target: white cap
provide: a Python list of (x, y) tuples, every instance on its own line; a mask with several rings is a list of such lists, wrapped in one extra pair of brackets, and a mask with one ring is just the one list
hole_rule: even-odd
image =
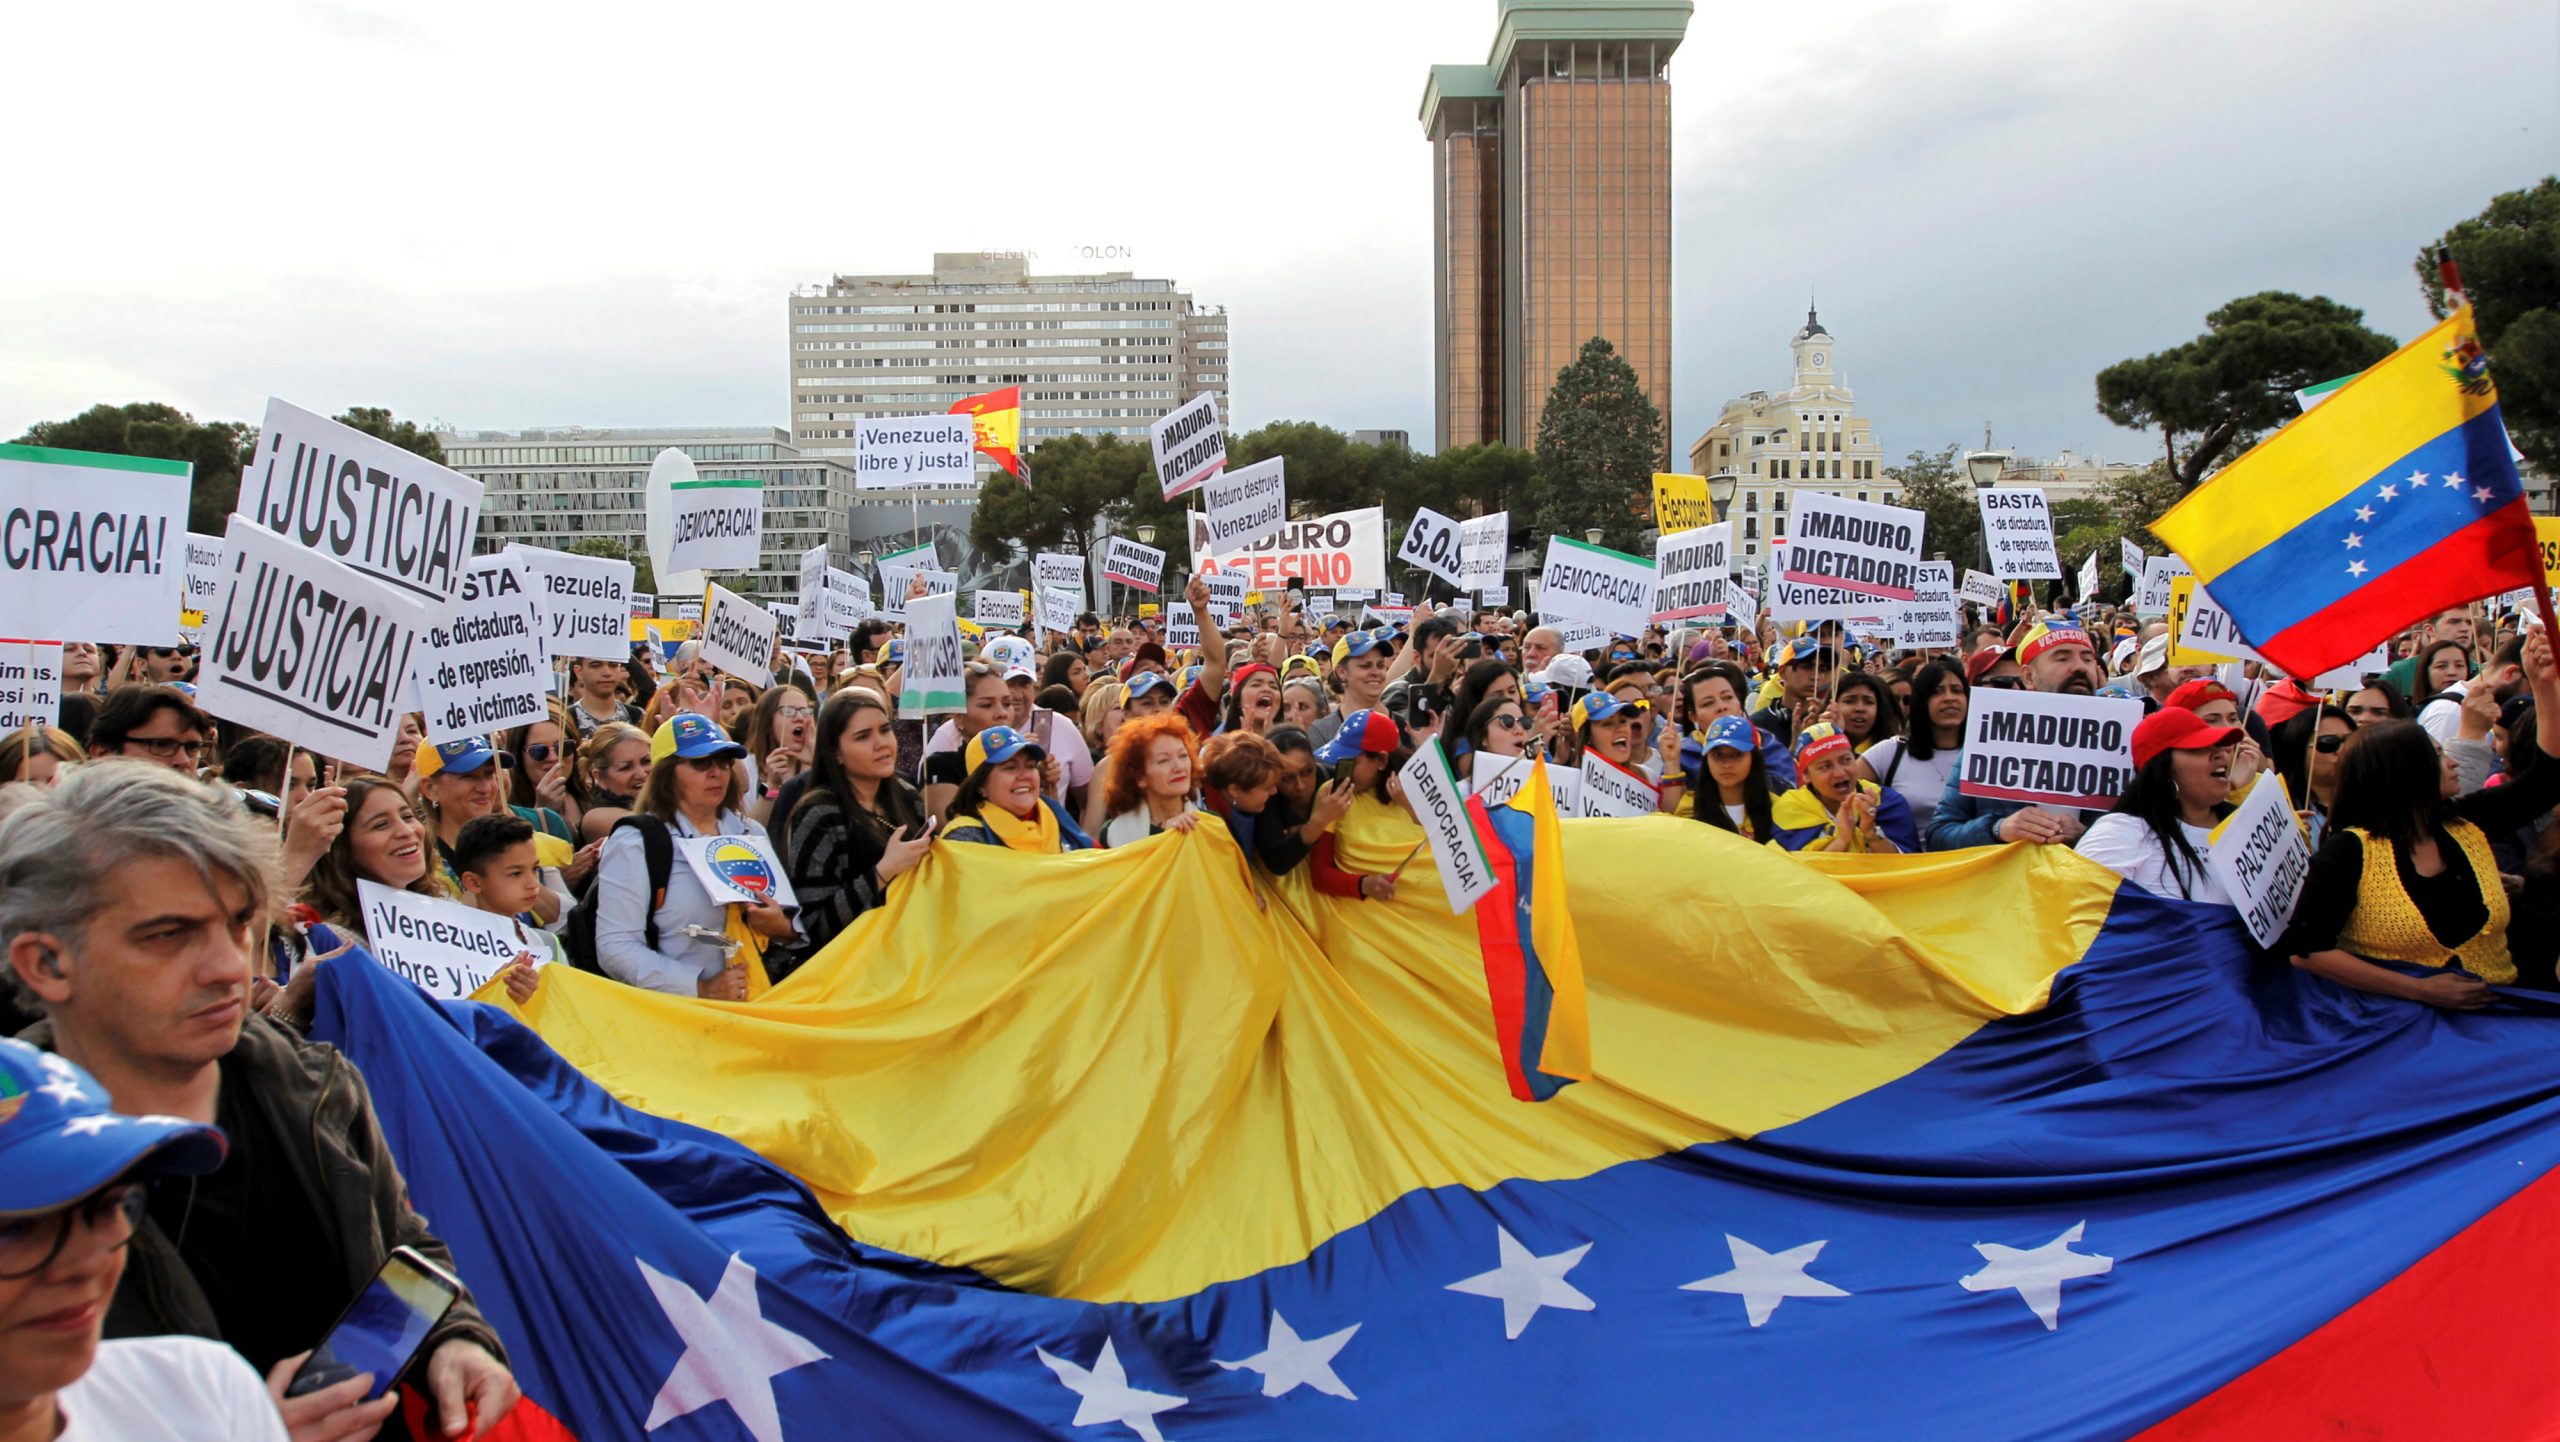
[(2164, 632), (2147, 639), (2142, 645), (2132, 673), (2137, 677), (2147, 676), (2166, 667), (2169, 647), (2169, 636)]
[(1580, 656), (1567, 653), (1551, 658), (1546, 668), (1532, 678), (1545, 685), (1587, 689), (1591, 685), (1593, 677), (1590, 664)]

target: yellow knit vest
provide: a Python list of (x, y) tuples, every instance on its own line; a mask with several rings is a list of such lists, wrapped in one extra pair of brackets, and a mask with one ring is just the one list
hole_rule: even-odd
[(2458, 958), (2477, 977), (2492, 984), (2514, 983), (2518, 975), (2505, 939), (2511, 908), (2485, 834), (2474, 824), (2452, 819), (2445, 828), (2468, 859), (2486, 912), (2486, 924), (2475, 934), (2450, 947), (2439, 941), (2399, 879), (2397, 845), (2357, 827), (2352, 830), (2362, 843), (2363, 867), (2357, 902), (2338, 938), (2338, 947), (2358, 956), (2438, 967)]

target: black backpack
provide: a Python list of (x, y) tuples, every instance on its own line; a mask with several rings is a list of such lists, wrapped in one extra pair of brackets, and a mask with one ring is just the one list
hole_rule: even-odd
[[(656, 912), (663, 905), (674, 862), (671, 830), (667, 823), (653, 816), (635, 812), (618, 820), (612, 829), (613, 834), (627, 828), (638, 830), (642, 840), (651, 898), (644, 934), (646, 945), (654, 951), (661, 945)], [(573, 906), (560, 936), (569, 963), (581, 970), (602, 974), (596, 948), (596, 914), (601, 888), (592, 879), (586, 893)]]

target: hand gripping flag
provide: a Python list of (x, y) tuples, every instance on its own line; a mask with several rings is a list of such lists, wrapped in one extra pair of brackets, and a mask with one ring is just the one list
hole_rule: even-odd
[(961, 400), (951, 407), (950, 414), (969, 414), (974, 418), (975, 450), (991, 457), (1009, 473), (1020, 479), (1025, 478), (1025, 468), (1020, 453), (1021, 394), (1018, 385)]
[(2538, 541), (2467, 304), (2208, 480), (2150, 528), (2189, 565), (2254, 648), (2293, 675), (2311, 677), (2354, 660), (2403, 626), (2449, 606), (2543, 582)]
[(1528, 781), (1501, 806), (1488, 808), (1476, 797), (1467, 804), (1495, 876), (1495, 887), (1476, 902), (1475, 913), (1496, 1038), (1512, 1096), (1524, 1101), (1545, 1101), (1570, 1081), (1589, 1079), (1591, 1046), (1579, 944), (1568, 907), (1559, 820), (1543, 764), (1530, 760)]

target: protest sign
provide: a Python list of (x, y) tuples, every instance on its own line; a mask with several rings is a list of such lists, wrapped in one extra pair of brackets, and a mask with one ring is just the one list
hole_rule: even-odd
[(830, 642), (847, 638), (853, 629), (867, 619), (871, 601), (868, 583), (856, 573), (829, 566), (825, 580), (827, 623), (823, 635), (807, 638), (816, 641)]
[(2120, 560), (2128, 576), (2138, 582), (2145, 572), (2147, 558), (2141, 548), (2129, 538), (2120, 538)]
[(799, 609), (796, 603), (764, 602), (765, 611), (774, 619), (776, 627), (776, 640), (779, 647), (798, 654), (801, 649), (798, 628)]
[(1551, 536), (1540, 578), (1539, 607), (1545, 615), (1605, 627), (1624, 634), (1640, 634), (1649, 622), (1654, 599), (1655, 571), (1651, 561), (1560, 536)]
[(1313, 622), (1320, 624), (1322, 619), (1335, 611), (1337, 604), (1337, 594), (1328, 592), (1302, 591), (1297, 594), (1303, 598), (1300, 604), (1303, 613)]
[(645, 614), (655, 598), (635, 596), (630, 589), (636, 568), (631, 562), (518, 544), (509, 546), (505, 553), (527, 576), (543, 615), (545, 626), (543, 651), (547, 658), (624, 659), (628, 654), (628, 617), (634, 613)]
[(966, 704), (955, 595), (919, 597), (907, 603), (905, 665), (899, 698), (899, 715), (907, 718), (962, 711)]
[(2192, 571), (2183, 560), (2170, 552), (2146, 558), (2142, 580), (2135, 593), (2135, 609), (2138, 615), (2149, 617), (2165, 616), (2168, 612), (2172, 595), (2171, 586), (2176, 577), (2192, 575)]
[(704, 616), (697, 633), (702, 661), (713, 669), (747, 681), (760, 688), (772, 685), (771, 664), (777, 640), (776, 622), (759, 604), (714, 583), (710, 587)]
[(1788, 580), (1782, 572), (1773, 576), (1768, 595), (1769, 616), (1780, 623), (1838, 620), (1845, 624), (1862, 619), (1870, 623), (1877, 621), (1880, 604), (1878, 598), (1831, 586), (1807, 585)]
[(1400, 770), (1407, 802), (1426, 834), (1448, 906), (1453, 914), (1463, 914), (1497, 885), (1490, 858), (1468, 812), (1467, 799), (1437, 738), (1423, 742)]
[(1728, 601), (1726, 622), (1744, 630), (1755, 628), (1758, 621), (1759, 595), (1737, 581), (1728, 583), (1727, 593)]
[(762, 482), (754, 477), (703, 477), (693, 473), (691, 458), (671, 448), (660, 454), (681, 459), (680, 473), (668, 483), (671, 519), (667, 555), (656, 563), (663, 584), (685, 574), (753, 570), (760, 560), (762, 532)]
[(473, 558), (465, 567), (455, 598), (427, 630), (418, 658), (419, 706), (425, 720), (427, 740), (435, 743), (487, 735), (547, 717), (551, 671), (544, 637), (548, 628), (535, 588), (514, 557), (503, 553)]
[(1471, 752), (1471, 792), (1489, 808), (1505, 804), (1526, 785), (1533, 765), (1544, 766), (1560, 818), (1578, 815), (1579, 767), (1550, 761), (1537, 761), (1533, 756), (1509, 757), (1484, 750)]
[(1166, 552), (1122, 536), (1111, 536), (1104, 557), (1103, 574), (1105, 578), (1151, 594), (1159, 592)]
[(1968, 568), (1964, 573), (1959, 597), (1960, 601), (1970, 603), (1987, 610), (1997, 607), (2003, 598), (2003, 588), (1998, 579), (1990, 574)]
[(1410, 606), (1402, 592), (1398, 591), (1387, 591), (1380, 599), (1380, 603), (1389, 607), (1409, 610)]
[(2360, 689), (2368, 678), (2386, 672), (2391, 664), (2390, 648), (2387, 641), (2359, 659), (2321, 674), (2312, 681), (2310, 688), (2317, 691), (2351, 690)]
[(470, 554), (484, 487), (480, 482), (354, 428), (270, 398), (253, 458), (242, 474), (237, 512), (275, 533), (438, 607), (452, 597)]
[(1418, 508), (1404, 534), (1398, 554), (1401, 563), (1439, 576), (1453, 585), (1458, 585), (1461, 574), (1462, 538), (1457, 522), (1428, 508)]
[(2093, 549), (2077, 573), (2077, 597), (2084, 602), (2091, 600), (2099, 587), (2101, 576), (2100, 551)]
[(1968, 795), (2069, 808), (2100, 809), (2112, 807), (2132, 780), (2131, 737), (2144, 712), (2140, 701), (1978, 687), (1970, 698), (1959, 790)]
[(1976, 492), (1982, 527), (1995, 577), (2000, 580), (2059, 579), (2062, 574), (2056, 553), (2050, 508), (2043, 490), (2033, 487), (1989, 487)]
[(1900, 607), (1893, 619), (1893, 642), (1898, 649), (1949, 649), (1962, 645), (1960, 614), (1954, 589), (1952, 562), (1933, 561), (1920, 563), (1914, 599)]
[(897, 417), (864, 417), (856, 422), (855, 463), (858, 489), (909, 489), (922, 486), (970, 484), (974, 479), (975, 417), (965, 414)]
[(1063, 633), (1072, 632), (1081, 602), (1080, 595), (1058, 587), (1044, 587), (1035, 594), (1036, 617), (1039, 630)]
[(197, 630), (203, 626), (206, 613), (220, 588), (222, 542), (219, 536), (207, 536), (189, 532), (185, 538), (185, 569), (181, 605), (181, 629)]
[(2207, 862), (2259, 946), (2272, 947), (2288, 925), (2308, 878), (2312, 856), (2308, 839), (2289, 805), (2284, 786), (2263, 784), (2254, 787), (2236, 810), (2213, 830)]
[(1580, 815), (1584, 817), (1630, 817), (1656, 814), (1659, 802), (1652, 783), (1641, 773), (1628, 771), (1594, 754), (1586, 754), (1581, 764), (1578, 790)]
[(760, 835), (743, 834), (678, 838), (677, 844), (688, 866), (710, 897), (719, 904), (777, 902), (786, 906), (798, 904), (784, 867), (778, 863), (770, 840)]
[(1657, 587), (1651, 619), (1657, 622), (1698, 618), (1719, 619), (1726, 613), (1732, 524), (1726, 522), (1658, 536), (1656, 547)]
[(486, 912), (462, 903), (420, 894), (359, 878), (356, 887), (369, 950), (377, 962), (441, 999), (463, 1000), (485, 985), (520, 954), (529, 953), (538, 967), (550, 961), (549, 939), (535, 937), (513, 917)]
[(1510, 587), (1506, 584), (1501, 586), (1486, 588), (1480, 592), (1481, 604), (1488, 609), (1507, 609), (1511, 604)]
[(1541, 622), (1557, 630), (1559, 637), (1559, 652), (1577, 654), (1607, 646), (1613, 634), (1609, 627), (1584, 622), (1551, 618), (1541, 612)]
[(1241, 574), (1230, 571), (1203, 576), (1202, 580), (1210, 599), (1210, 611), (1212, 618), (1222, 625), (1230, 623), (1239, 617), (1247, 601), (1248, 594)]
[(1164, 605), (1162, 613), (1164, 622), (1164, 645), (1175, 648), (1198, 648), (1201, 644), (1200, 626), (1188, 602), (1169, 602)]
[(1216, 394), (1205, 391), (1155, 422), (1150, 430), (1152, 458), (1163, 498), (1170, 499), (1190, 491), (1225, 466), (1226, 453)]
[(665, 603), (665, 614), (675, 619), (697, 622), (701, 620), (703, 613), (703, 602), (699, 599), (671, 600)]
[(1018, 630), (1026, 625), (1024, 600), (1018, 591), (978, 589), (972, 593), (972, 618), (981, 625)]
[[(629, 615), (634, 619), (654, 617), (656, 613), (656, 596), (650, 593), (640, 593), (635, 590), (630, 593), (629, 602)], [(636, 568), (631, 568), (635, 579), (636, 579)], [(538, 548), (518, 548), (530, 551)], [(549, 554), (566, 554), (564, 553), (545, 553)]]
[(0, 615), (27, 629), (45, 628), (50, 617), (70, 622), (79, 639), (121, 644), (168, 646), (178, 641), (188, 563), (186, 547), (191, 468), (187, 463), (0, 444)]
[(1906, 601), (1913, 597), (1913, 572), (1919, 561), (1926, 515), (1919, 511), (1851, 499), (1822, 492), (1801, 490), (1794, 492), (1795, 530), (1783, 552), (1783, 579), (1797, 585), (1838, 589), (1874, 599)]
[(827, 595), (829, 551), (826, 543), (822, 542), (803, 553), (799, 564), (797, 602), (801, 625), (795, 634), (817, 639), (832, 637), (832, 614)]
[(1200, 488), (1205, 509), (1202, 514), (1210, 549), (1216, 552), (1264, 543), (1288, 517), (1284, 457), (1274, 457), (1239, 469), (1223, 471), (1203, 481)]
[(1714, 523), (1713, 507), (1707, 480), (1704, 476), (1669, 473), (1653, 473), (1653, 503), (1655, 526), (1658, 532), (1667, 533), (1691, 530)]
[(1340, 586), (1332, 593), (1336, 602), (1343, 604), (1351, 604), (1369, 601), (1377, 597), (1377, 589), (1373, 587), (1357, 586)]
[(2237, 660), (2264, 660), (2242, 638), (2236, 624), (2193, 576), (2173, 578), (2170, 613), (2171, 639), (2166, 660), (2173, 666), (2208, 665)]
[(1250, 590), (1281, 590), (1292, 577), (1309, 586), (1377, 590), (1387, 585), (1383, 508), (1373, 507), (1284, 522), (1268, 540), (1249, 547), (1219, 553), (1207, 544), (1204, 519), (1194, 512), (1189, 528), (1193, 570), (1205, 575), (1232, 570), (1243, 575)]
[(1080, 610), (1087, 590), (1087, 558), (1080, 555), (1042, 552), (1034, 555), (1032, 565), (1032, 589), (1036, 592), (1052, 589), (1061, 589), (1073, 592)]
[(30, 639), (0, 639), (0, 734), (59, 724), (62, 687), (62, 642)]
[(224, 585), (207, 620), (196, 703), (214, 716), (267, 732), (293, 745), (377, 771), (386, 769), (400, 726), (403, 702), (431, 612), (416, 595), (283, 538), (236, 513), (225, 533)]
[(1359, 623), (1365, 628), (1373, 623), (1390, 626), (1410, 625), (1414, 609), (1410, 606), (1379, 604), (1364, 604)]
[(1482, 591), (1502, 586), (1508, 555), (1509, 519), (1507, 510), (1461, 521), (1460, 565), (1459, 586), (1461, 590)]

